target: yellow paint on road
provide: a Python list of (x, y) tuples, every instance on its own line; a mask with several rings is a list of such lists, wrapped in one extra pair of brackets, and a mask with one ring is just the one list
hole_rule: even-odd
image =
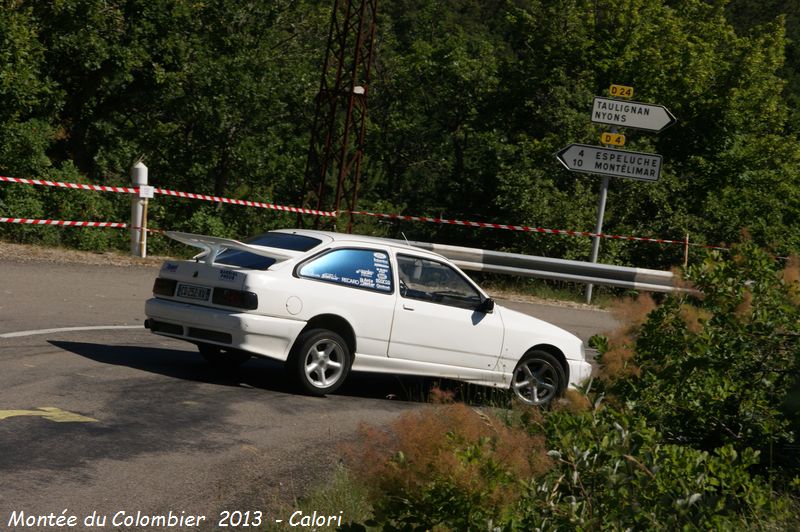
[(8, 418), (24, 416), (36, 416), (56, 422), (97, 422), (98, 420), (71, 412), (65, 411), (55, 407), (40, 407), (36, 410), (0, 410), (0, 421)]

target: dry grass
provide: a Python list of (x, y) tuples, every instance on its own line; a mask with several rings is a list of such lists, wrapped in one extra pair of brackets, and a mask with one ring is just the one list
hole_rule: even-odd
[(745, 289), (742, 302), (737, 305), (734, 310), (734, 317), (741, 323), (746, 323), (750, 321), (753, 313), (753, 294), (749, 289)]
[(680, 290), (692, 293), (696, 297), (702, 300), (704, 296), (696, 287), (693, 282), (687, 279), (686, 278), (682, 269), (674, 266), (671, 270), (673, 274), (673, 286)]
[(712, 317), (712, 313), (707, 310), (699, 308), (685, 302), (679, 309), (679, 315), (684, 322), (689, 332), (693, 334), (701, 334), (706, 324)]
[(782, 277), (788, 290), (788, 298), (791, 303), (796, 306), (800, 306), (800, 257), (793, 255), (787, 259), (786, 264), (782, 272)]
[(800, 257), (793, 255), (787, 259), (782, 275), (784, 282), (788, 285), (800, 283)]
[[(521, 428), (511, 428), (491, 413), (474, 409), (460, 403), (438, 405), (418, 411), (404, 413), (387, 430), (365, 425), (361, 427), (358, 442), (347, 446), (343, 449), (347, 464), (357, 478), (377, 496), (395, 496), (406, 497), (421, 491), (432, 482), (447, 481), (463, 494), (480, 495), (483, 504), (496, 508), (507, 508), (519, 499), (524, 482), (548, 470), (551, 465), (542, 436), (532, 436)], [(506, 473), (506, 482), (497, 482), (487, 471), (497, 467)]]
[(640, 371), (633, 361), (635, 353), (634, 348), (636, 332), (646, 320), (650, 312), (658, 306), (649, 294), (645, 293), (635, 298), (625, 298), (617, 301), (611, 306), (610, 310), (615, 318), (620, 324), (619, 328), (609, 335), (609, 347), (602, 357), (602, 363), (599, 369), (599, 378), (607, 382), (630, 376), (638, 376)]
[(607, 381), (613, 381), (622, 378), (640, 375), (640, 369), (634, 362), (635, 352), (633, 346), (634, 340), (628, 337), (623, 337), (616, 339), (613, 338), (609, 340), (609, 350), (603, 354), (601, 367), (599, 373), (600, 378)]
[(644, 293), (635, 298), (628, 297), (616, 300), (609, 310), (616, 320), (621, 323), (626, 333), (631, 332), (641, 326), (646, 320), (649, 313), (657, 307), (656, 303), (648, 293)]
[(589, 411), (594, 407), (586, 395), (576, 390), (570, 388), (566, 390), (565, 394), (562, 398), (555, 402), (553, 406), (554, 410), (570, 412), (576, 414)]

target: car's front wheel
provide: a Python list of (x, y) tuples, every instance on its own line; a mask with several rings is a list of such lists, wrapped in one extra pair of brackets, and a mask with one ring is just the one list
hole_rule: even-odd
[(208, 363), (218, 369), (233, 369), (239, 366), (251, 358), (250, 354), (241, 350), (225, 348), (220, 346), (208, 344), (199, 344), (198, 347), (199, 352)]
[(351, 354), (348, 346), (341, 336), (334, 332), (324, 329), (311, 329), (302, 333), (295, 343), (290, 357), (287, 363), (287, 370), (303, 391), (309, 395), (322, 396), (335, 391), (342, 385), (349, 372), (351, 364)]
[(544, 351), (535, 350), (526, 354), (518, 363), (514, 371), (511, 384), (511, 388), (518, 399), (527, 404), (539, 406), (547, 405), (555, 398), (562, 394), (566, 385), (566, 379), (564, 370), (560, 363), (550, 354)]

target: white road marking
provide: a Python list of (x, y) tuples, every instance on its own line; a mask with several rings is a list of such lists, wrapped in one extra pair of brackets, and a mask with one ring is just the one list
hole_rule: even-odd
[(108, 330), (123, 329), (144, 329), (143, 325), (134, 325), (132, 326), (93, 326), (73, 327), (55, 328), (34, 330), (20, 331), (0, 334), (0, 338), (13, 338), (30, 336), (57, 333), (65, 332), (82, 331)]
[(97, 419), (92, 418), (59, 409), (55, 407), (39, 407), (38, 410), (0, 410), (0, 421), (11, 417), (24, 416), (36, 416), (56, 422), (97, 422)]

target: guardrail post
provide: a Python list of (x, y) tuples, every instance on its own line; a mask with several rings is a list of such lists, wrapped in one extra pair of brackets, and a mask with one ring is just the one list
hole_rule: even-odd
[[(138, 194), (133, 196), (131, 200), (130, 242), (131, 256), (146, 257), (146, 213), (147, 199)], [(139, 188), (148, 184), (148, 169), (142, 162), (138, 162), (131, 168), (131, 178), (134, 187)]]

